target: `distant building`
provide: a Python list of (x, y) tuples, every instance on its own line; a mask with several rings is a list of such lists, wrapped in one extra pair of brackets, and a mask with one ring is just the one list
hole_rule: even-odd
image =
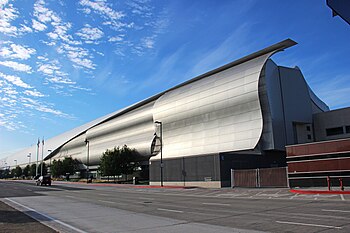
[[(149, 170), (150, 184), (159, 184), (163, 180), (165, 185), (177, 185), (211, 187), (222, 187), (229, 186), (231, 181), (231, 169), (239, 170), (244, 169), (287, 167), (286, 145), (312, 142), (322, 137), (323, 127), (329, 127), (332, 135), (332, 129), (341, 126), (331, 124), (326, 113), (330, 109), (310, 89), (298, 67), (290, 68), (276, 65), (269, 57), (275, 53), (297, 44), (288, 39), (242, 58), (197, 77), (156, 95), (46, 141), (44, 157), (46, 160), (70, 157), (80, 160), (86, 166), (88, 161), (91, 170), (96, 170), (100, 157), (105, 150), (124, 145), (135, 148), (143, 159), (142, 169)], [(5, 162), (13, 167), (13, 159), (17, 160), (19, 165), (26, 165), (28, 161), (26, 155), (30, 153), (35, 156), (38, 148), (33, 146), (6, 158)], [(347, 125), (341, 125), (347, 133)], [(160, 163), (161, 158), (163, 162), (162, 170)], [(87, 167), (81, 167), (83, 172)]]
[(313, 129), (315, 142), (287, 146), (287, 151), (288, 171), (290, 184), (292, 187), (299, 186), (327, 186), (327, 177), (329, 177), (333, 186), (340, 186), (340, 179), (342, 179), (343, 185), (350, 186), (350, 108), (345, 108), (316, 114), (313, 117)]

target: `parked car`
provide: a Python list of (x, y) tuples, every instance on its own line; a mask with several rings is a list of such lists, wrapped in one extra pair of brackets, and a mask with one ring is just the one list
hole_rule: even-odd
[(47, 185), (51, 186), (51, 176), (45, 175), (47, 176), (41, 176), (37, 179), (36, 180), (36, 184), (37, 186), (41, 185), (39, 186)]

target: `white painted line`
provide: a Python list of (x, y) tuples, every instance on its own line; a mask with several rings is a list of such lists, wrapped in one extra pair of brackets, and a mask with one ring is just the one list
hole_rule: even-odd
[(111, 196), (108, 194), (99, 194), (97, 195), (106, 196)]
[(300, 195), (298, 193), (293, 196), (289, 198), (291, 199), (295, 199), (294, 198)]
[(72, 198), (76, 198), (76, 197), (68, 195), (65, 195), (65, 197)]
[(340, 194), (341, 199), (344, 201), (345, 201), (344, 195), (342, 194)]
[(329, 212), (335, 212), (346, 213), (350, 213), (350, 211), (344, 210), (333, 210), (329, 209), (331, 210), (327, 209), (322, 209), (322, 211)]
[(230, 204), (218, 203), (201, 203), (204, 205), (211, 205), (224, 206), (230, 206)]
[[(31, 208), (21, 204), (15, 201), (8, 198), (4, 198), (7, 200), (17, 205), (22, 207), (23, 208), (38, 214), (42, 216), (43, 216), (51, 221), (55, 222), (66, 227), (71, 229), (77, 232), (84, 233), (88, 233), (84, 231), (77, 228), (73, 226), (56, 219), (50, 216), (39, 212)], [(20, 211), (23, 213), (33, 218), (39, 222), (51, 228), (52, 228), (52, 226), (45, 223), (46, 222), (41, 220), (43, 219), (39, 218), (36, 218), (35, 216), (27, 214), (28, 213), (24, 212)], [(56, 230), (55, 228), (54, 230)]]
[(27, 191), (33, 191), (31, 189), (27, 189)]
[(169, 209), (157, 208), (157, 210), (170, 212), (183, 213), (183, 211)]
[(277, 223), (284, 224), (298, 225), (305, 226), (309, 226), (318, 227), (327, 228), (338, 229), (342, 229), (342, 227), (332, 226), (327, 225), (311, 224), (303, 223), (293, 222), (277, 221), (276, 221)]
[(138, 197), (138, 199), (149, 200), (154, 200), (154, 198), (140, 197)]
[(77, 191), (73, 190), (75, 191), (71, 191), (69, 192), (80, 193), (80, 191)]
[(97, 200), (101, 202), (108, 203), (115, 204), (115, 202), (102, 200)]

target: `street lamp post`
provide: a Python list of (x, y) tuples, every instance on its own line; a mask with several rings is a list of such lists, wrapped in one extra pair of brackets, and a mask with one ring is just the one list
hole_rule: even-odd
[(87, 146), (87, 160), (86, 167), (87, 165), (86, 171), (87, 183), (89, 183), (89, 142), (86, 138), (85, 143)]
[(14, 160), (15, 164), (16, 168), (17, 166), (17, 160)]
[(43, 176), (43, 167), (44, 163), (43, 165), (44, 150), (44, 137), (42, 140), (42, 151), (41, 166), (41, 176)]
[(162, 151), (163, 145), (162, 130), (163, 132), (162, 127), (162, 122), (159, 121), (155, 121), (155, 124), (159, 124), (160, 128), (160, 143), (161, 141), (160, 149), (160, 171), (161, 175), (160, 173), (161, 177), (161, 187), (163, 187), (163, 160)]
[[(50, 175), (51, 173), (51, 156), (50, 156), (49, 163), (50, 171)], [(51, 154), (52, 150), (48, 149), (50, 150), (47, 150), (49, 154), (50, 155)]]
[(27, 156), (29, 159), (28, 164), (30, 167), (31, 157), (31, 153), (30, 152)]

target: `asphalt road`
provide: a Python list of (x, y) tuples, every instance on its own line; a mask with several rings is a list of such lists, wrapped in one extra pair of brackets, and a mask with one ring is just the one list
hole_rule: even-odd
[(32, 213), (33, 217), (40, 220), (45, 224), (57, 230), (65, 232), (257, 232), (350, 232), (350, 195), (299, 195), (290, 193), (287, 189), (158, 189), (133, 188), (120, 186), (111, 187), (81, 184), (73, 184), (55, 183), (50, 187), (37, 187), (32, 183), (0, 181), (1, 190), (0, 196), (4, 202), (18, 209)]

